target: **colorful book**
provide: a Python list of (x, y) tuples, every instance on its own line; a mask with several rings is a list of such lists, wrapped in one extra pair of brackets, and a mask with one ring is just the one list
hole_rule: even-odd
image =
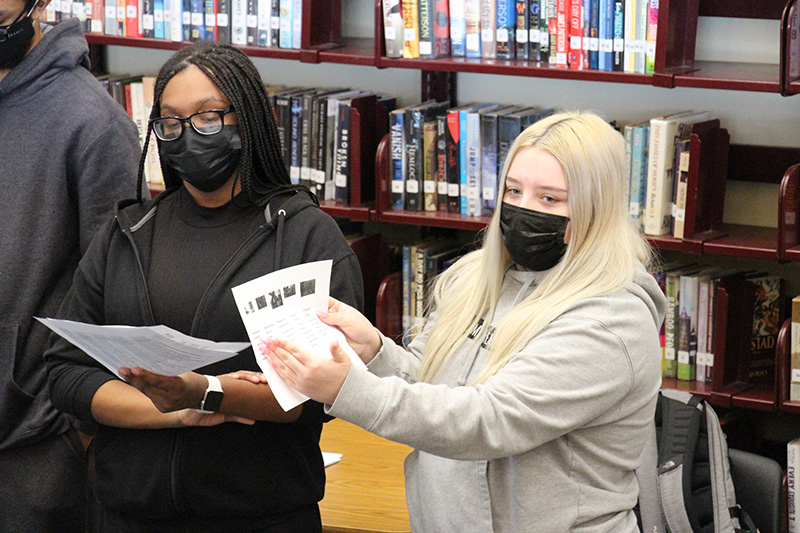
[(403, 210), (405, 206), (405, 181), (404, 177), (405, 145), (405, 138), (406, 132), (404, 124), (405, 118), (405, 108), (400, 108), (391, 112), (389, 116), (390, 140), (390, 149), (391, 197), (390, 204), (393, 210)]
[(466, 54), (466, 29), (465, 6), (465, 0), (449, 0), (450, 30), (451, 55), (455, 57), (464, 57)]
[(401, 2), (402, 16), (404, 24), (404, 46), (403, 57), (409, 59), (414, 59), (419, 58), (419, 34), (418, 11), (418, 0), (405, 0)]
[(514, 36), (516, 19), (515, 14), (515, 0), (497, 0), (496, 19), (496, 57), (503, 59), (510, 59), (514, 58)]
[(466, 57), (470, 57), (477, 58), (481, 57), (481, 27), (480, 23), (481, 17), (481, 0), (465, 0), (465, 15), (466, 33), (465, 37), (466, 47)]
[(403, 42), (404, 28), (400, 5), (400, 0), (383, 0), (383, 18), (385, 46), (385, 53), (386, 57), (395, 58), (402, 57), (403, 53)]

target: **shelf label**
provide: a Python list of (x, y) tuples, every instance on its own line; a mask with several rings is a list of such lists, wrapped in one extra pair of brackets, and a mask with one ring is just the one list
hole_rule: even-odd
[(690, 360), (689, 353), (688, 351), (679, 350), (677, 354), (678, 356), (677, 360), (679, 364), (689, 364)]
[(444, 196), (448, 195), (448, 186), (447, 182), (441, 181), (439, 181), (437, 187), (437, 191), (439, 195), (444, 195)]
[(448, 183), (447, 188), (447, 192), (448, 196), (453, 197), (459, 197), (460, 195), (459, 184)]
[(427, 180), (423, 182), (423, 189), (425, 193), (432, 193), (436, 192), (436, 182), (429, 180)]
[(391, 184), (391, 192), (394, 193), (399, 194), (404, 192), (404, 182), (400, 180), (393, 180)]
[(415, 194), (419, 192), (419, 185), (418, 180), (407, 180), (406, 183), (406, 190), (408, 193)]

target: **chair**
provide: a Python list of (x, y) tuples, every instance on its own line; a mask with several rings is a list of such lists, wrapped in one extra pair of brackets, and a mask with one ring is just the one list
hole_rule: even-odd
[(783, 529), (782, 525), (783, 471), (779, 464), (771, 459), (748, 452), (730, 448), (728, 452), (737, 503), (749, 514), (761, 533), (782, 533)]

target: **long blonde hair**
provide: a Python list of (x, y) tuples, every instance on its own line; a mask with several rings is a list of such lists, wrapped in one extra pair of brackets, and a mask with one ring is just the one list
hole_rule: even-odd
[(584, 299), (614, 292), (630, 282), (639, 263), (650, 264), (651, 250), (628, 214), (628, 183), (624, 158), (625, 150), (623, 137), (600, 117), (589, 112), (566, 112), (553, 115), (534, 124), (521, 133), (512, 145), (503, 167), (498, 192), (498, 206), (486, 230), (481, 248), (465, 256), (439, 277), (433, 286), (431, 308), (436, 310), (437, 318), (428, 338), (419, 376), (420, 381), (430, 381), (467, 338), (482, 317), (492, 318), (500, 295), (505, 273), (512, 262), (503, 243), (499, 226), (500, 204), (505, 192), (505, 178), (512, 160), (520, 148), (534, 146), (552, 155), (559, 161), (567, 182), (571, 233), (565, 256), (524, 300), (512, 308), (497, 325), (491, 344), (488, 362), (476, 382), (481, 383), (493, 375), (554, 319)]

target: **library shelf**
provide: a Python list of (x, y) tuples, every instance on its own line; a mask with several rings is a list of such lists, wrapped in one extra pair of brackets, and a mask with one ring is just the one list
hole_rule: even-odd
[(703, 244), (703, 240), (698, 240), (678, 239), (670, 235), (645, 235), (646, 238), (650, 245), (657, 249), (662, 250), (675, 251), (699, 255), (702, 253)]
[(455, 213), (444, 213), (436, 211), (415, 211), (387, 210), (378, 213), (377, 218), (382, 222), (416, 225), (427, 227), (449, 228), (452, 229), (478, 231), (483, 229), (489, 223), (490, 217), (482, 217), (468, 216)]
[(339, 204), (330, 200), (323, 200), (319, 202), (321, 210), (333, 217), (347, 218), (354, 221), (367, 221), (375, 219), (374, 210), (371, 206), (355, 206)]
[(695, 61), (693, 70), (674, 75), (674, 87), (700, 88), (771, 93), (781, 93), (780, 67), (776, 64)]
[(776, 411), (778, 407), (778, 401), (775, 387), (768, 385), (757, 385), (732, 396), (731, 401), (731, 406), (761, 411)]
[(536, 61), (475, 58), (453, 57), (446, 57), (434, 59), (417, 59), (389, 58), (381, 56), (376, 61), (376, 65), (380, 68), (401, 68), (421, 70), (472, 73), (558, 79), (578, 81), (593, 81), (649, 85), (653, 84), (653, 75), (586, 69), (571, 69), (564, 67), (558, 67)]
[(341, 44), (319, 49), (319, 62), (324, 63), (332, 63), (365, 66), (375, 66), (374, 51), (374, 43), (372, 39), (368, 38), (343, 38)]
[(680, 380), (673, 378), (664, 377), (662, 380), (662, 388), (667, 389), (685, 391), (707, 398), (711, 395), (711, 383), (707, 383), (698, 381), (690, 381)]
[(703, 243), (702, 250), (703, 254), (734, 256), (738, 257), (773, 260), (778, 260), (778, 232), (777, 228), (728, 224), (724, 224), (722, 230), (726, 235)]

